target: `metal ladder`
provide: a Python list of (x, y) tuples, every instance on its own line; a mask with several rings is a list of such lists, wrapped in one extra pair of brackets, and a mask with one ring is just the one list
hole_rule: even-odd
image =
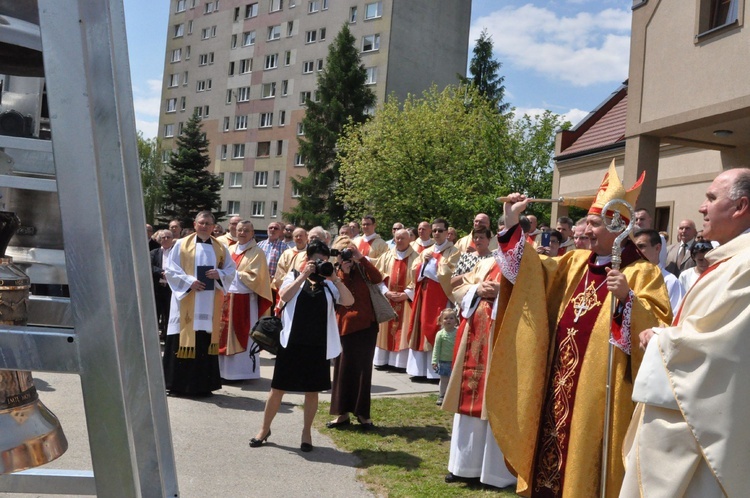
[[(0, 477), (0, 492), (90, 495), (105, 497), (130, 497), (179, 496), (159, 349), (149, 257), (144, 239), (145, 225), (122, 0), (38, 0), (39, 28), (53, 142), (38, 139), (0, 136), (0, 149), (14, 148), (54, 156), (55, 180), (0, 174), (0, 186), (29, 190), (58, 191), (73, 327), (0, 327), (0, 365), (2, 369), (74, 373), (80, 375), (93, 467), (93, 472), (34, 469)], [(0, 0), (0, 15), (17, 10), (19, 0)], [(36, 2), (25, 0), (23, 9)]]

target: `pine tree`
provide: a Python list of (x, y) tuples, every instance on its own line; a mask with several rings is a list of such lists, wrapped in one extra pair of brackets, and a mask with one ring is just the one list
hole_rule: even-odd
[(160, 219), (167, 221), (173, 219), (178, 219), (186, 226), (190, 226), (196, 214), (203, 210), (212, 211), (217, 218), (221, 217), (226, 213), (220, 211), (221, 203), (219, 192), (221, 188), (221, 178), (209, 172), (210, 159), (207, 152), (209, 143), (202, 131), (201, 119), (196, 113), (188, 121), (182, 133), (177, 139), (177, 150), (171, 153), (170, 166), (171, 170), (164, 175), (164, 185), (165, 189), (163, 201), (164, 207)]
[(478, 89), (480, 94), (484, 96), (495, 104), (499, 112), (503, 113), (508, 111), (509, 104), (504, 102), (504, 98), (505, 88), (503, 84), (505, 76), (501, 76), (497, 73), (503, 64), (493, 59), (493, 41), (485, 28), (476, 42), (469, 68), (470, 77), (459, 77), (462, 83), (474, 85)]
[(300, 195), (299, 204), (284, 216), (299, 225), (307, 226), (320, 225), (327, 227), (334, 223), (341, 223), (345, 215), (344, 205), (333, 195), (339, 176), (339, 166), (336, 156), (336, 144), (348, 122), (361, 123), (367, 119), (367, 110), (375, 105), (376, 97), (366, 85), (366, 70), (361, 62), (354, 38), (345, 24), (330, 46), (324, 70), (319, 74), (317, 84), (317, 101), (307, 99), (306, 112), (302, 122), (304, 134), (299, 140), (299, 152), (302, 156), (308, 172), (308, 176), (291, 179), (293, 185)]

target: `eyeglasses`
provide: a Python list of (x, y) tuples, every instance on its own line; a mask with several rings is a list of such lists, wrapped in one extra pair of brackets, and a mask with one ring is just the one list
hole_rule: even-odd
[(446, 231), (445, 229), (434, 228), (433, 230), (432, 228), (432, 233), (442, 233)]
[(699, 242), (694, 244), (694, 245), (691, 249), (691, 254), (692, 254), (709, 251), (713, 249), (713, 245), (711, 243), (707, 242)]
[(278, 227), (270, 226), (266, 229), (271, 230), (279, 230), (279, 228)]

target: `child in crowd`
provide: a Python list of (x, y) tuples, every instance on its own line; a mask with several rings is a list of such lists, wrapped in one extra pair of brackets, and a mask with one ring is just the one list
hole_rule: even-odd
[(438, 325), (442, 328), (438, 332), (436, 336), (432, 359), (432, 368), (440, 375), (439, 390), (439, 396), (437, 401), (437, 405), (442, 405), (448, 383), (452, 370), (452, 361), (457, 328), (459, 322), (456, 310), (449, 308), (442, 310), (438, 318)]

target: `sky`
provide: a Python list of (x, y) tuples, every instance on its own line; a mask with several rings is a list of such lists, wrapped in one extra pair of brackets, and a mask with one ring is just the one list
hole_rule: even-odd
[[(493, 39), (495, 59), (501, 62), (500, 74), (504, 77), (506, 101), (516, 108), (517, 113), (536, 114), (548, 109), (561, 115), (575, 124), (594, 109), (624, 82), (627, 77), (629, 54), (632, 0), (538, 0), (533, 2), (512, 0), (472, 0), (472, 16), (468, 51), (470, 60), (472, 47), (484, 28)], [(157, 134), (169, 5), (173, 2), (166, 0), (124, 0), (131, 74), (137, 128), (149, 139)]]

